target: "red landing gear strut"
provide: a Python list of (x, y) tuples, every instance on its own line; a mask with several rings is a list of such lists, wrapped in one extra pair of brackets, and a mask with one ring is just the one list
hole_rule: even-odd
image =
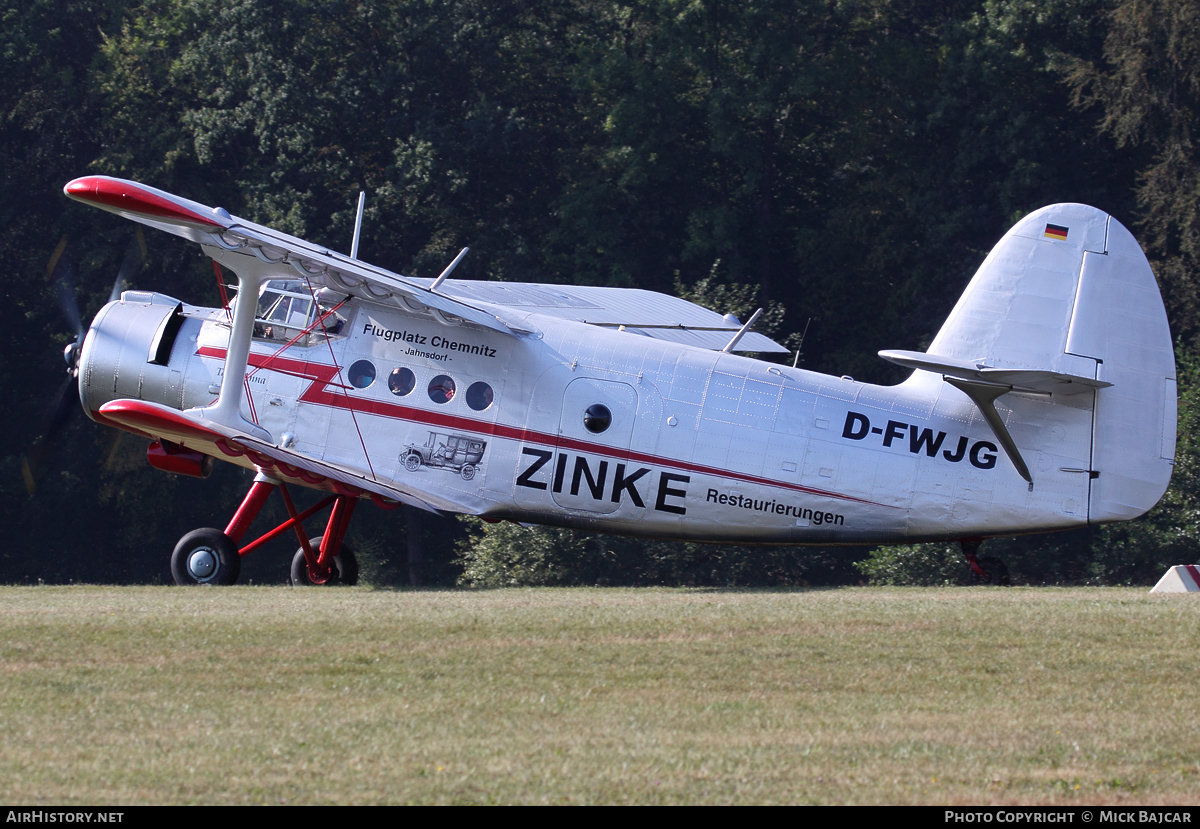
[[(347, 489), (330, 496), (301, 512), (297, 512), (287, 485), (259, 471), (249, 492), (224, 531), (208, 528), (199, 529), (185, 535), (176, 546), (171, 558), (172, 577), (178, 585), (213, 584), (230, 585), (238, 580), (241, 558), (290, 529), (294, 530), (300, 543), (291, 563), (290, 576), (292, 585), (356, 584), (358, 577), (358, 564), (353, 552), (343, 540), (358, 499), (358, 494)], [(243, 546), (242, 540), (268, 498), (277, 487), (281, 492), (290, 519)], [(309, 538), (302, 523), (331, 504), (333, 505), (323, 535)], [(390, 509), (399, 506), (376, 499), (381, 507)]]
[(960, 539), (960, 546), (967, 563), (978, 579), (989, 584), (1001, 586), (1006, 586), (1010, 584), (1010, 575), (1007, 567), (999, 558), (988, 556), (978, 558), (977, 553), (984, 539), (975, 537)]

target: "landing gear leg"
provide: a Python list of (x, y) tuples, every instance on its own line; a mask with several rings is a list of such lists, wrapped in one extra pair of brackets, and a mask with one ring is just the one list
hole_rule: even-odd
[(978, 579), (985, 583), (1000, 586), (1006, 586), (1010, 584), (1010, 576), (1007, 566), (998, 558), (990, 556), (978, 558), (977, 553), (984, 539), (978, 538), (960, 539), (960, 546), (967, 563)]
[(241, 540), (271, 493), (280, 482), (259, 472), (250, 490), (224, 532), (211, 528), (199, 529), (185, 535), (177, 544), (171, 559), (171, 571), (175, 583), (182, 586), (199, 584), (230, 585), (235, 584), (240, 573), (240, 557), (249, 550), (238, 550)]
[(290, 579), (293, 586), (311, 585), (356, 584), (358, 579), (358, 565), (353, 550), (343, 543), (343, 539), (357, 502), (356, 498), (339, 495), (336, 500), (323, 536), (309, 539), (301, 537), (301, 546), (293, 557), (290, 573)]
[[(295, 553), (292, 561), (290, 573), (290, 582), (292, 586), (318, 585), (325, 586), (340, 584), (352, 586), (356, 584), (358, 579), (358, 563), (353, 550), (343, 542), (337, 554), (326, 568), (315, 579), (308, 565), (305, 550), (302, 545)], [(322, 537), (308, 538), (310, 550), (318, 548)]]
[[(224, 531), (208, 528), (194, 531), (185, 536), (177, 545), (171, 559), (171, 570), (175, 582), (180, 585), (236, 583), (240, 570), (240, 558), (289, 530), (294, 530), (301, 544), (293, 559), (290, 570), (290, 580), (293, 585), (357, 584), (359, 569), (355, 554), (343, 541), (362, 490), (337, 484), (333, 485), (337, 493), (298, 513), (286, 484), (260, 470), (249, 492)], [(243, 539), (268, 498), (277, 487), (280, 491), (290, 516), (288, 520), (253, 541), (243, 544)], [(309, 539), (302, 522), (331, 504), (333, 508), (323, 536)], [(373, 494), (371, 499), (383, 509), (394, 509), (399, 505)]]

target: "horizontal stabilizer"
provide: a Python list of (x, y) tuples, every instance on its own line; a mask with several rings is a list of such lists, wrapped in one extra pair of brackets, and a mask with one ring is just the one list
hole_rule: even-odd
[(939, 373), (944, 376), (1008, 387), (1010, 391), (1049, 394), (1077, 394), (1111, 386), (1111, 383), (1086, 377), (1045, 370), (1017, 369), (990, 367), (983, 363), (903, 350), (885, 350), (878, 353), (881, 358), (904, 367)]
[(885, 350), (877, 353), (885, 360), (909, 368), (941, 374), (946, 381), (966, 394), (974, 402), (1022, 478), (1032, 485), (1032, 477), (1028, 467), (1003, 420), (995, 408), (994, 401), (999, 397), (1010, 392), (1046, 395), (1072, 395), (1108, 387), (1113, 384), (1089, 378), (1052, 371), (988, 367), (985, 363), (903, 350)]

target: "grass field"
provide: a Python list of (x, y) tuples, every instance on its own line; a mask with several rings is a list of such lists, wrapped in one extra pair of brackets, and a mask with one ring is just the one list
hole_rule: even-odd
[(392, 592), (363, 589), (0, 587), (0, 774), (5, 802), (39, 804), (236, 803), (678, 803), (1192, 804), (1200, 802), (1199, 682), (1200, 597), (1149, 595), (1145, 589), (860, 589), (782, 592), (618, 589)]

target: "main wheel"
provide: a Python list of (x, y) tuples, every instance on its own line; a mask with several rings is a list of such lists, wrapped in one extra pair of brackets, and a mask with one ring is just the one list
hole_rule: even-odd
[(461, 476), (464, 480), (469, 481), (473, 479), (476, 473), (476, 467), (470, 464), (466, 464), (461, 468), (460, 473)]
[(978, 563), (988, 576), (988, 583), (998, 586), (1008, 586), (1011, 582), (1010, 575), (1007, 567), (1001, 559), (990, 556), (978, 558)]
[(193, 531), (182, 537), (175, 547), (171, 557), (171, 573), (176, 584), (182, 586), (205, 584), (218, 585), (232, 585), (236, 582), (240, 573), (240, 557), (236, 546), (230, 538), (218, 529), (202, 528)]
[[(290, 573), (290, 582), (292, 586), (327, 586), (341, 584), (352, 586), (358, 582), (359, 569), (356, 557), (352, 549), (343, 542), (337, 555), (333, 559), (329, 577), (323, 581), (314, 581), (309, 572), (303, 547), (299, 548), (293, 558)], [(315, 553), (319, 551), (322, 538), (318, 536), (309, 540), (310, 545)]]
[(422, 462), (420, 455), (414, 452), (406, 456), (404, 460), (404, 465), (407, 471), (414, 472), (420, 468)]

